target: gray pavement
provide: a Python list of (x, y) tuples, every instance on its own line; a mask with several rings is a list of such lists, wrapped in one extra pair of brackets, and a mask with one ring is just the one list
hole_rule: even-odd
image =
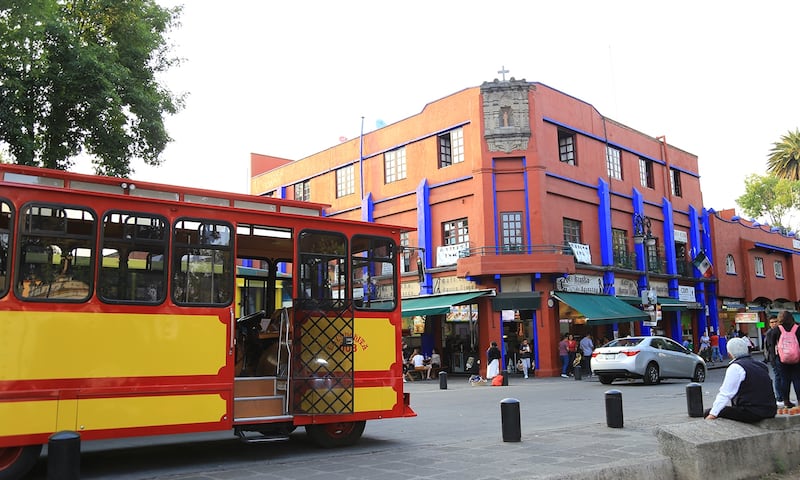
[[(606, 421), (604, 395), (618, 384), (602, 385), (593, 377), (586, 377), (581, 381), (559, 378), (533, 378), (526, 380), (513, 375), (508, 387), (470, 386), (465, 377), (451, 376), (446, 390), (440, 389), (439, 381), (421, 381), (405, 384), (413, 399), (424, 399), (424, 403), (451, 402), (449, 408), (433, 411), (419, 410), (417, 419), (390, 419), (368, 424), (364, 439), (358, 446), (342, 449), (309, 451), (305, 461), (294, 458), (276, 458), (252, 461), (235, 467), (206, 468), (202, 473), (163, 475), (149, 478), (164, 480), (195, 480), (316, 479), (336, 480), (357, 479), (542, 479), (597, 480), (626, 478), (673, 479), (674, 475), (670, 459), (660, 454), (654, 430), (659, 425), (704, 420), (688, 416), (684, 392), (685, 381), (671, 381), (672, 385), (626, 389), (625, 395), (642, 397), (625, 410), (623, 428), (609, 428)], [(547, 395), (548, 388), (573, 381), (576, 395), (596, 398), (591, 407), (578, 411), (570, 411), (570, 398), (564, 398), (565, 408), (550, 412), (536, 410), (536, 394)], [(503, 397), (520, 397), (521, 442), (504, 442), (498, 405)], [(418, 434), (409, 422), (420, 422), (432, 434), (411, 444), (394, 442), (395, 435)], [(651, 412), (645, 403), (655, 395), (673, 399), (671, 408)], [(704, 404), (709, 407), (717, 390), (704, 389)], [(724, 368), (724, 363), (709, 368)], [(294, 436), (304, 436), (301, 429)], [(371, 427), (380, 423), (382, 428)]]

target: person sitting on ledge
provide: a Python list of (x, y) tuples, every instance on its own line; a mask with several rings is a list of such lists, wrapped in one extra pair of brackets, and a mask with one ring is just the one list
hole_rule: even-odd
[(718, 418), (725, 418), (750, 423), (754, 423), (763, 419), (775, 417), (777, 411), (776, 402), (768, 369), (765, 363), (753, 359), (749, 353), (748, 342), (742, 338), (734, 338), (727, 342), (728, 354), (732, 359), (726, 371), (723, 382), (711, 408), (705, 412), (705, 419), (710, 420)]

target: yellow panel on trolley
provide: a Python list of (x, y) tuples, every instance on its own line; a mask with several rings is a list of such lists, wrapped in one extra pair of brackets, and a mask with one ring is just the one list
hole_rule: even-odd
[[(0, 418), (4, 419), (3, 424), (0, 428), (1, 435), (13, 435), (47, 433), (60, 430), (88, 431), (124, 428), (219, 422), (226, 413), (226, 402), (220, 395), (212, 394), (188, 395), (104, 398), (91, 398), (61, 401), (55, 400), (7, 402), (0, 403)], [(70, 413), (62, 415), (62, 410)]]
[(396, 360), (397, 337), (395, 331), (396, 327), (392, 325), (388, 318), (356, 318), (354, 324), (354, 343), (355, 347), (354, 360), (356, 371), (387, 371)]
[(227, 327), (214, 315), (137, 314), (70, 312), (21, 312), (4, 312), (0, 318), (0, 338), (19, 340), (6, 343), (0, 350), (0, 381), (50, 379), (204, 375), (216, 375), (225, 364), (228, 351)]
[(398, 400), (397, 391), (390, 387), (366, 387), (355, 389), (354, 402), (354, 412), (359, 412), (380, 411), (391, 410), (397, 404)]

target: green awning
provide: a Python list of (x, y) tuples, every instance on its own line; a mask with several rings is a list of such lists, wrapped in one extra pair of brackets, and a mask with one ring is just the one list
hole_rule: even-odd
[(649, 315), (645, 312), (615, 297), (606, 295), (597, 295), (561, 292), (553, 292), (553, 296), (560, 301), (567, 304), (575, 310), (579, 312), (586, 317), (586, 321), (588, 325), (596, 325), (626, 322), (649, 320)]
[(486, 291), (438, 295), (434, 295), (405, 299), (401, 302), (403, 317), (410, 317), (424, 315), (430, 315), (445, 314), (450, 313), (450, 306), (466, 303), (478, 297), (485, 295)]
[(501, 292), (492, 298), (492, 306), (494, 311), (511, 310), (538, 310), (541, 305), (541, 292), (509, 292), (505, 293)]

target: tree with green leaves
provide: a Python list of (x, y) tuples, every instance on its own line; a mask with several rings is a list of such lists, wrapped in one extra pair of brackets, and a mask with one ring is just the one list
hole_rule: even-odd
[(781, 137), (781, 142), (775, 142), (768, 158), (767, 168), (767, 172), (777, 177), (795, 181), (800, 180), (800, 130), (796, 129), (794, 132), (790, 131), (785, 135)]
[(786, 223), (786, 215), (800, 203), (800, 182), (779, 178), (773, 175), (762, 176), (757, 174), (751, 174), (745, 180), (745, 193), (736, 199), (737, 204), (742, 208), (745, 214), (754, 218), (766, 218), (771, 226), (790, 227)]
[(116, 176), (130, 176), (132, 159), (141, 159), (148, 165), (162, 164), (161, 154), (171, 140), (164, 126), (164, 115), (176, 113), (182, 106), (182, 97), (171, 92), (157, 81), (156, 76), (178, 63), (178, 59), (171, 57), (166, 35), (177, 23), (181, 8), (162, 8), (153, 0), (5, 0), (0, 7), (0, 142), (5, 143), (12, 158), (19, 164), (69, 170), (78, 154), (91, 155), (95, 173)]

